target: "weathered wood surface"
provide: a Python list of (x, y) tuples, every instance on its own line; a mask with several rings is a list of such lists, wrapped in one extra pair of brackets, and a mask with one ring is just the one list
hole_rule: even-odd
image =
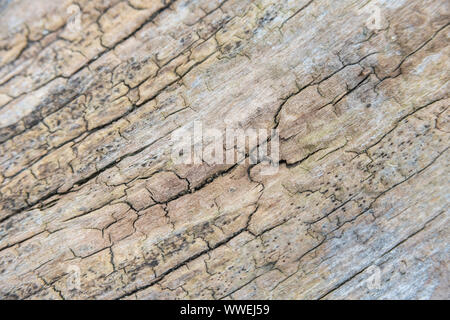
[[(449, 54), (449, 2), (440, 0), (413, 0), (371, 1), (381, 9), (381, 28), (368, 28), (372, 16), (361, 8), (368, 1), (284, 0), (176, 0), (83, 0), (73, 1), (20, 0), (0, 2), (0, 297), (4, 299), (173, 299), (228, 299), (449, 298), (448, 243), (448, 141), (450, 127), (448, 106)], [(260, 176), (261, 165), (175, 165), (170, 158), (170, 135), (173, 130), (196, 120), (221, 129), (227, 124), (247, 128), (279, 128), (281, 164), (277, 175)]]

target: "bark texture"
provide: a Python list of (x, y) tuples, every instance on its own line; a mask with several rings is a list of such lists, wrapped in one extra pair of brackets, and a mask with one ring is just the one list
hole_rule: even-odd
[[(80, 0), (74, 1), (18, 0), (0, 2), (0, 298), (7, 299), (264, 299), (449, 298), (448, 242), (449, 168), (449, 2), (440, 0), (379, 1), (275, 0)], [(171, 160), (171, 132), (198, 119), (210, 127), (273, 128), (280, 130), (280, 167), (277, 175), (260, 175), (262, 164), (209, 165), (175, 165)], [(363, 9), (372, 2), (381, 9), (381, 28), (368, 28), (372, 14)], [(74, 272), (80, 283), (73, 287)]]

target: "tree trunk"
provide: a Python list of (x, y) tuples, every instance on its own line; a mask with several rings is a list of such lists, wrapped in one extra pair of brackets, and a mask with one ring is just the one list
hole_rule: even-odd
[[(128, 0), (76, 1), (19, 0), (0, 3), (0, 299), (273, 299), (448, 298), (448, 145), (450, 128), (448, 107), (449, 33), (449, 1), (263, 0)], [(250, 139), (244, 149), (220, 139), (219, 147), (211, 153), (211, 130), (223, 136), (234, 129), (239, 138), (267, 131), (270, 135), (255, 142)], [(196, 145), (179, 153), (176, 135)], [(224, 150), (238, 157), (232, 161), (215, 161)], [(268, 145), (271, 159), (254, 156)], [(195, 140), (196, 129), (204, 139)]]

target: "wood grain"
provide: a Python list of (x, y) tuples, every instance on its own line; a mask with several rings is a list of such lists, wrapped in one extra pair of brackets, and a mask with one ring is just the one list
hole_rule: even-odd
[[(381, 1), (271, 0), (113, 0), (77, 1), (15, 0), (0, 3), (0, 299), (414, 299), (449, 298), (448, 262), (449, 136), (449, 2), (440, 0)], [(196, 120), (211, 128), (277, 129), (280, 136), (280, 168), (275, 175), (261, 175), (262, 163), (177, 165), (171, 159), (171, 134), (177, 129), (189, 126)], [(378, 28), (366, 6), (379, 8)]]

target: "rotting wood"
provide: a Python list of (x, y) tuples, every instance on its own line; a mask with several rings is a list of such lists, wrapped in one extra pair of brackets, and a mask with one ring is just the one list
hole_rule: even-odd
[[(333, 1), (209, 0), (147, 1), (139, 0), (73, 1), (18, 0), (0, 7), (0, 299), (273, 299), (448, 298), (448, 142), (450, 128), (448, 105), (449, 36), (448, 1)], [(263, 163), (177, 165), (171, 160), (172, 133), (199, 120), (210, 128), (278, 129), (280, 145), (280, 166), (276, 174), (262, 175)]]

